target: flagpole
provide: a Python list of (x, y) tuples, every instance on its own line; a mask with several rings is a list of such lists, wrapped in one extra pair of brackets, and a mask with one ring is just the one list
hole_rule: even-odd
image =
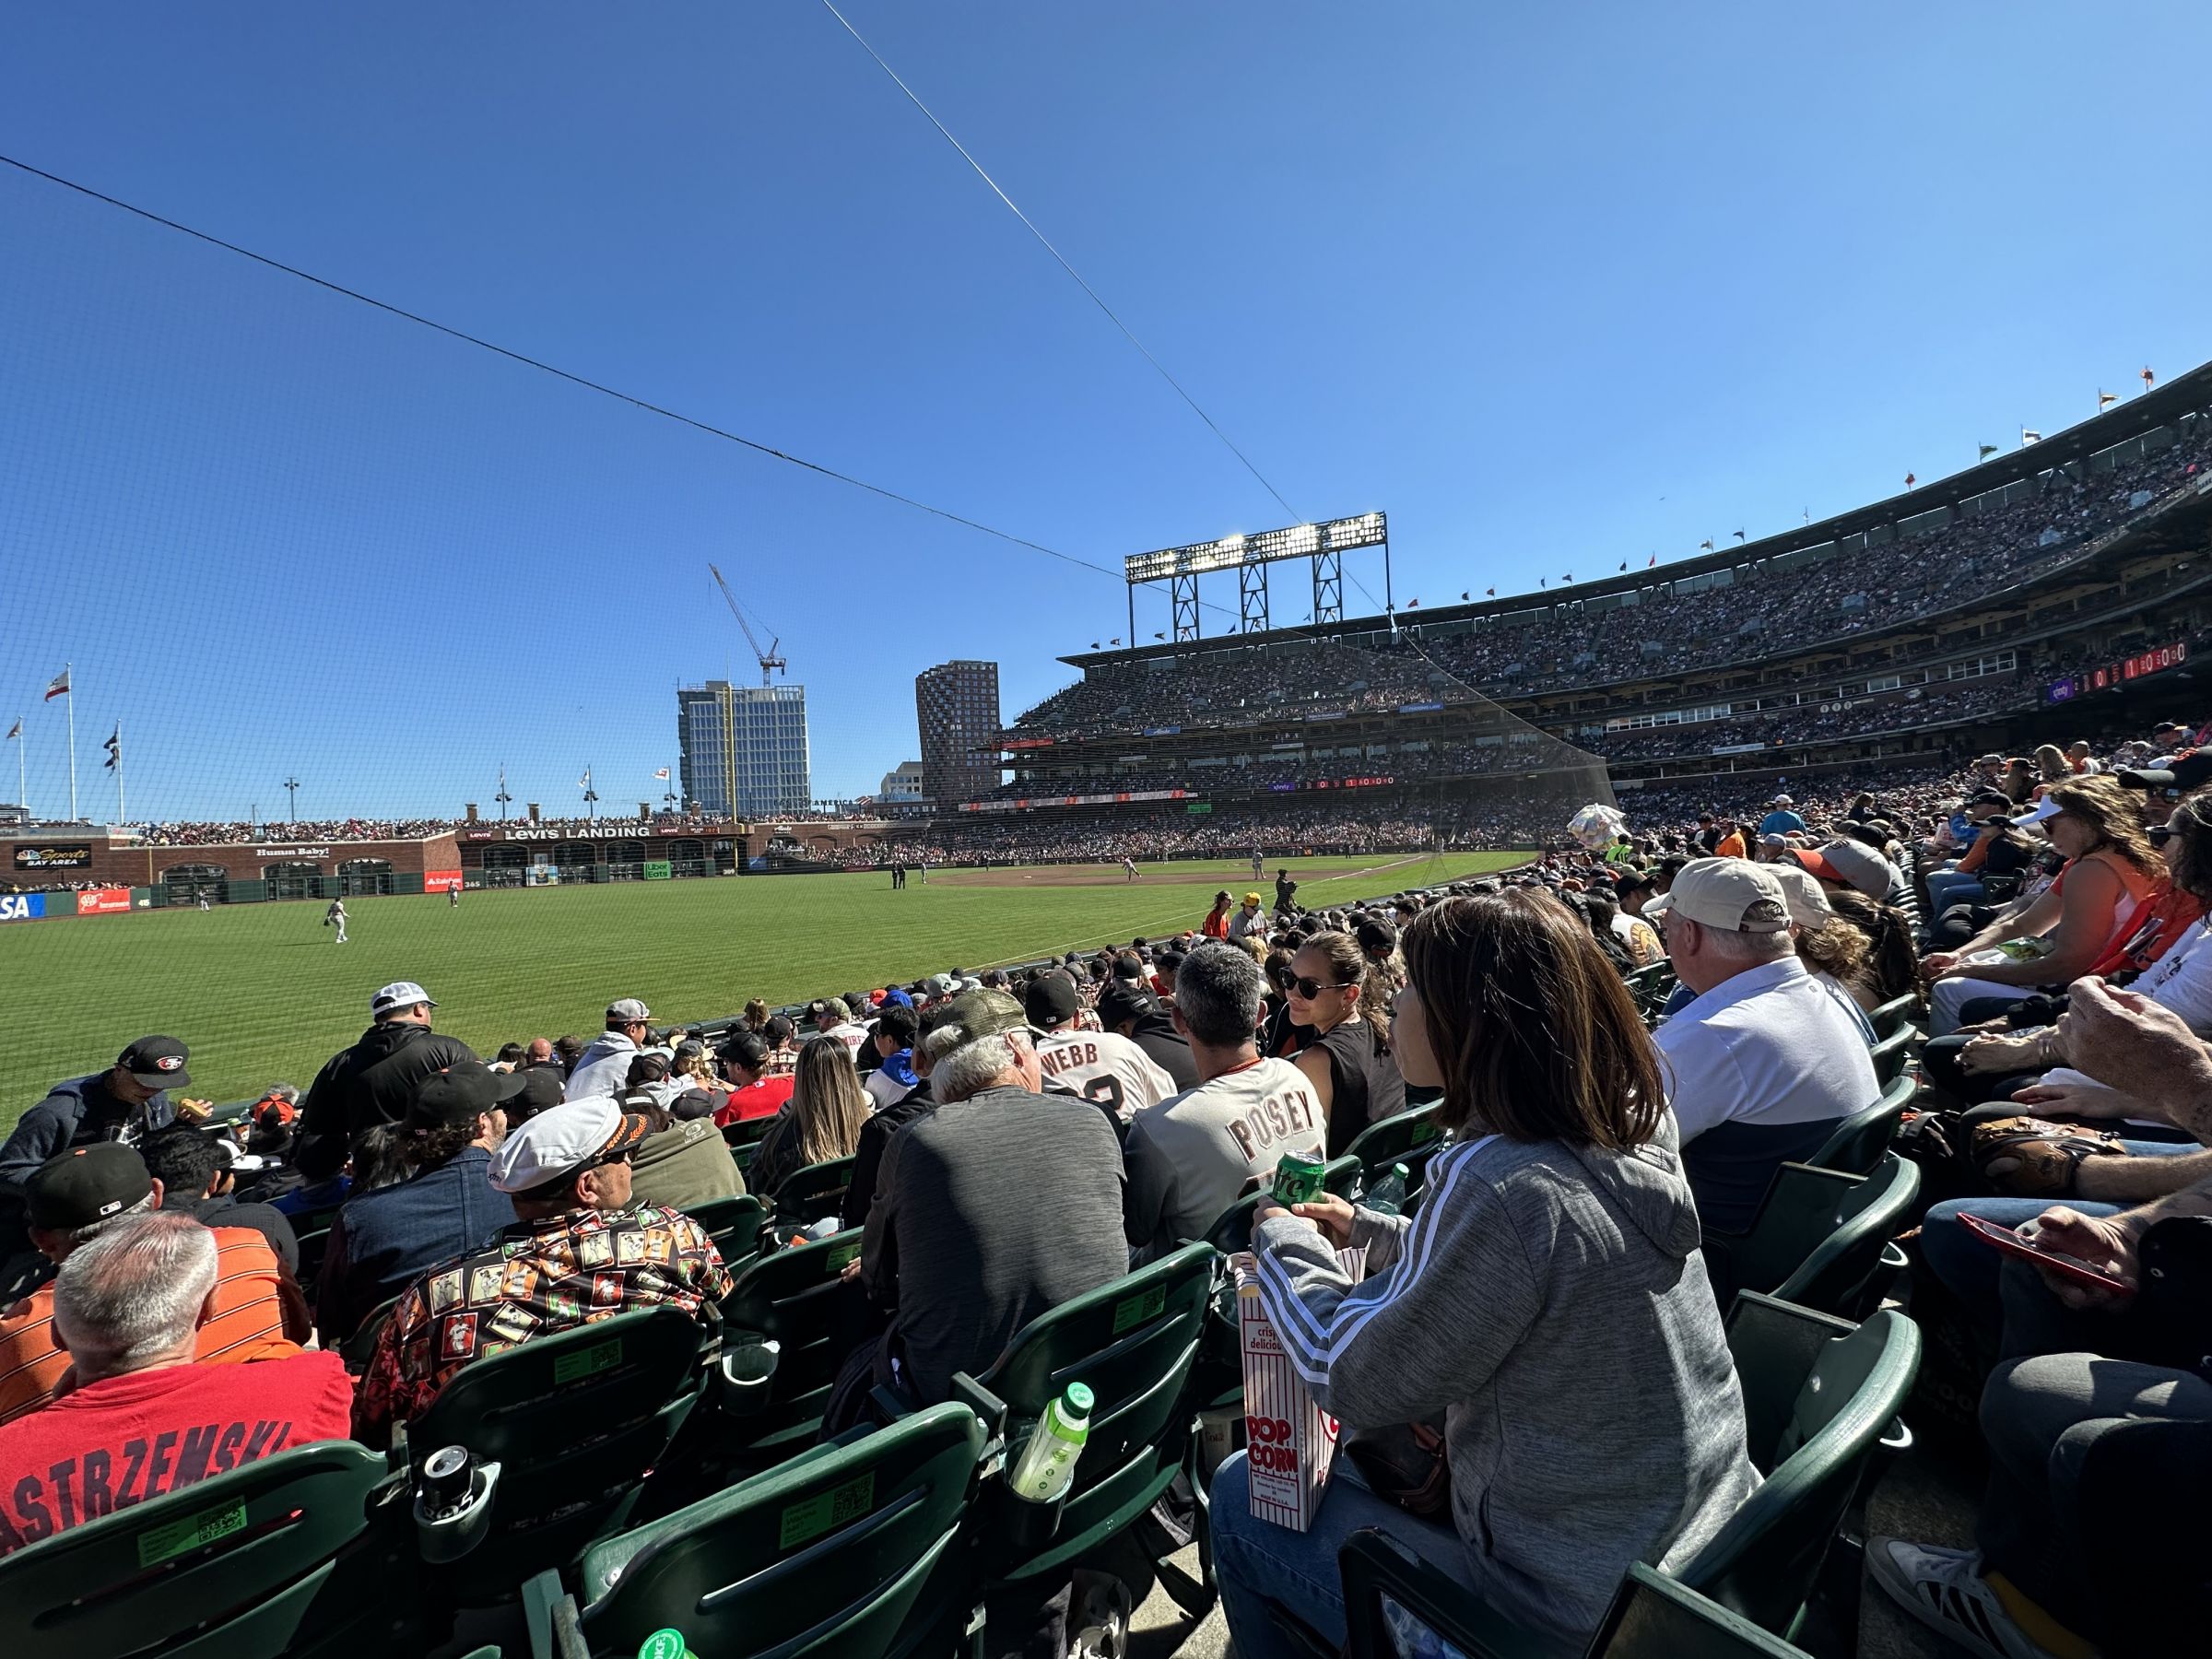
[(29, 822), (29, 813), (28, 802), (26, 760), (27, 742), (23, 735), (23, 719), (19, 716), (12, 735), (18, 747), (18, 806), (24, 816), (25, 821)]
[(70, 819), (72, 823), (78, 821), (76, 764), (74, 738), (74, 697), (73, 665), (65, 663), (65, 672), (68, 678), (65, 689), (67, 704), (68, 739), (70, 772)]
[(112, 753), (115, 770), (118, 802), (117, 820), (118, 826), (127, 822), (124, 767), (120, 739), (120, 723), (115, 726), (114, 747)]

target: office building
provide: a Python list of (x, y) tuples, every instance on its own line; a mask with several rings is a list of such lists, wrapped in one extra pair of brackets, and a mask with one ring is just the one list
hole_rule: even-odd
[(959, 659), (924, 671), (914, 681), (923, 771), (923, 793), (941, 812), (988, 794), (996, 789), (1002, 780), (996, 747), (1000, 733), (998, 665), (990, 662)]
[(701, 687), (680, 688), (677, 693), (682, 787), (686, 802), (709, 814), (745, 818), (806, 811), (811, 797), (808, 735), (804, 686), (735, 687), (726, 681), (711, 680)]

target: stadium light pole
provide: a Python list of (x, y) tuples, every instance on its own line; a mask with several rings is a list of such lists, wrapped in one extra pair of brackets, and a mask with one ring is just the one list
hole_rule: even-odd
[(295, 775), (288, 775), (282, 786), (287, 790), (289, 802), (288, 814), (290, 822), (297, 823), (296, 799), (297, 790), (300, 785)]

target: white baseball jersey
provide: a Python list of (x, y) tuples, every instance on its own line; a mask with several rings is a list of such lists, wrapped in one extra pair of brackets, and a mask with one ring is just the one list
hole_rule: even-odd
[(1133, 1112), (1175, 1094), (1174, 1079), (1131, 1040), (1111, 1032), (1070, 1030), (1047, 1033), (1035, 1040), (1043, 1077), (1111, 1110), (1117, 1120), (1126, 1124)]
[(1154, 1258), (1184, 1241), (1201, 1238), (1240, 1195), (1250, 1176), (1267, 1177), (1286, 1151), (1319, 1156), (1327, 1128), (1311, 1082), (1288, 1060), (1264, 1057), (1197, 1086), (1134, 1118), (1126, 1144), (1125, 1223), (1129, 1243)]

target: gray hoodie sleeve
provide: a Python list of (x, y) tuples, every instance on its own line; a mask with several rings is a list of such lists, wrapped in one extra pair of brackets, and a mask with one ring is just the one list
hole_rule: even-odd
[(1464, 1156), (1415, 1220), (1395, 1230), (1399, 1259), (1390, 1271), (1352, 1287), (1325, 1239), (1310, 1222), (1274, 1217), (1254, 1231), (1260, 1294), (1292, 1363), (1323, 1408), (1353, 1428), (1382, 1427), (1430, 1416), (1480, 1390), (1542, 1310), (1538, 1282), (1503, 1203), (1490, 1184), (1468, 1170)]

